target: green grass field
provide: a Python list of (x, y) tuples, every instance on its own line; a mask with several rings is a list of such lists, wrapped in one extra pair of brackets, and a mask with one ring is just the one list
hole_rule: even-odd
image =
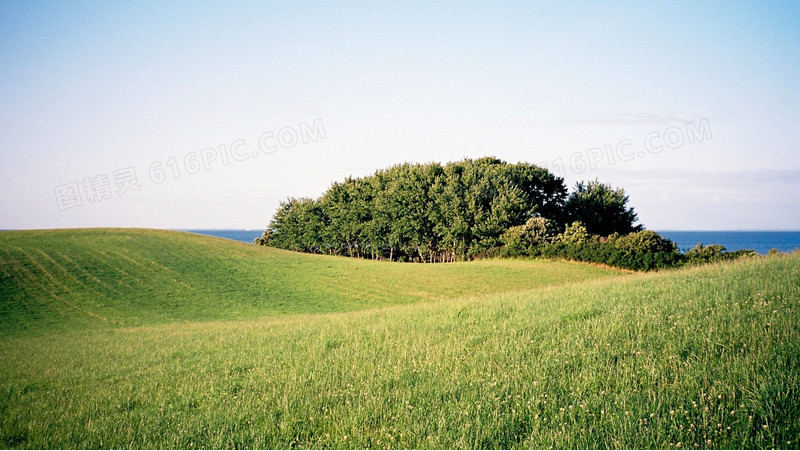
[(0, 336), (11, 336), (30, 331), (37, 336), (44, 332), (116, 326), (139, 326), (185, 322), (251, 319), (290, 314), (340, 312), (527, 289), (593, 279), (622, 273), (614, 270), (564, 262), (522, 261), (491, 261), (434, 265), (407, 265), (295, 253), (200, 235), (168, 231), (132, 229), (86, 229), (71, 230), (0, 232), (0, 257), (2, 301), (0, 307)]
[(575, 263), (544, 261), (491, 261), (430, 265), (377, 262), (291, 253), (183, 233), (142, 230), (0, 232), (0, 447), (47, 448), (711, 448), (798, 448), (800, 425), (800, 256), (764, 258), (659, 273), (632, 274)]

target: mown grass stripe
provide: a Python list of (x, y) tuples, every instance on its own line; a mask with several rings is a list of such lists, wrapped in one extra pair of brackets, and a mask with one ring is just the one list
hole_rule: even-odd
[[(17, 270), (24, 274), (30, 284), (39, 286), (39, 290), (44, 294), (46, 299), (53, 299), (58, 302), (54, 305), (61, 305), (66, 306), (74, 310), (95, 318), (102, 319), (102, 317), (82, 309), (76, 305), (66, 300), (54, 292), (46, 286), (39, 283), (40, 278), (30, 270), (19, 260), (19, 264), (15, 266)], [(41, 266), (36, 264), (29, 254), (21, 252), (29, 260), (34, 263), (34, 266), (41, 271)], [(63, 309), (50, 309), (68, 319), (70, 315), (63, 315)], [(34, 300), (40, 302), (44, 300), (39, 296)], [(66, 288), (63, 284), (53, 284), (57, 287), (61, 285), (61, 288)], [(49, 308), (55, 304), (44, 302)], [(51, 275), (51, 282), (56, 281)], [(46, 271), (44, 274), (47, 275)]]
[[(47, 254), (41, 249), (35, 250), (44, 258), (49, 262), (51, 266), (57, 270), (67, 278), (72, 280), (79, 286), (84, 289), (90, 290), (90, 288), (83, 282), (76, 277), (70, 272), (64, 266), (58, 262), (51, 256)], [(97, 296), (106, 297), (106, 294), (103, 292), (96, 292)]]
[[(66, 285), (49, 272), (47, 268), (37, 261), (35, 257), (28, 253), (20, 247), (13, 247), (17, 252), (25, 256), (25, 257), (38, 271), (41, 275), (47, 278), (52, 285), (66, 292), (71, 292), (72, 290)], [(30, 275), (31, 282), (37, 282), (38, 278), (33, 276), (30, 272), (26, 272)], [(18, 266), (27, 271), (24, 264)]]
[[(97, 277), (95, 275), (88, 271), (81, 265), (76, 262), (64, 253), (59, 252), (55, 253), (61, 258), (70, 264), (71, 264), (74, 270), (101, 286), (108, 291), (113, 291), (113, 288), (105, 282)], [(95, 288), (93, 291), (97, 292)]]

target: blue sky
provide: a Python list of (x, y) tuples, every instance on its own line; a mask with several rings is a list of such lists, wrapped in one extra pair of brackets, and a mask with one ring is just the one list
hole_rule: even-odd
[(800, 229), (800, 22), (799, 2), (544, 3), (354, 3), (46, 2), (1, 2), (0, 13), (0, 229), (114, 226), (178, 228), (264, 228), (281, 199), (291, 196), (317, 196), (335, 180), (364, 175), (399, 162), (451, 161), (488, 155), (546, 165), (572, 185), (580, 179), (597, 179), (625, 188), (643, 224), (652, 229)]

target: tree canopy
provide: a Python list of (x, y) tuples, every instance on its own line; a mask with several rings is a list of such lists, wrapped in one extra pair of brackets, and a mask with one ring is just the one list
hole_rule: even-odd
[(638, 218), (632, 207), (628, 208), (627, 204), (629, 199), (622, 188), (615, 189), (596, 180), (587, 182), (578, 182), (566, 202), (565, 207), (565, 212), (570, 222), (579, 221), (585, 226), (588, 233), (593, 235), (606, 236), (616, 233), (623, 235), (643, 230), (642, 225), (635, 225)]
[[(632, 209), (625, 208), (627, 197), (621, 189), (614, 190), (597, 182), (582, 185), (568, 198), (563, 179), (555, 176), (546, 169), (527, 163), (511, 164), (493, 157), (447, 163), (399, 164), (364, 178), (351, 178), (335, 183), (319, 198), (291, 198), (281, 204), (259, 242), (281, 248), (306, 252), (403, 261), (441, 262), (467, 259), (501, 245), (511, 228), (528, 225), (527, 229), (513, 229), (525, 240), (539, 239), (535, 227), (546, 225), (547, 234), (554, 234), (569, 221), (583, 221), (591, 234), (596, 230), (623, 233), (639, 229), (632, 223), (637, 219)], [(542, 218), (539, 222), (529, 222), (533, 218)]]

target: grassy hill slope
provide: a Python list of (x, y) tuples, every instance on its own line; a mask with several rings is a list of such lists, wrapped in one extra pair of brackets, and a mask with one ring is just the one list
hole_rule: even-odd
[(620, 274), (614, 270), (564, 262), (524, 261), (491, 261), (437, 265), (418, 265), (368, 261), (294, 253), (181, 232), (135, 229), (86, 229), (0, 232), (0, 336), (22, 333), (26, 330), (36, 334), (46, 330), (163, 324), (173, 322), (243, 319), (298, 313), (341, 312), (404, 303), (449, 299), (467, 295), (494, 293), (560, 284)]
[[(800, 430), (800, 254), (789, 257), (764, 258), (654, 274), (636, 275), (476, 297), (465, 297), (341, 313), (284, 315), (257, 319), (161, 324), (142, 327), (108, 327), (51, 334), (5, 337), (0, 344), (0, 447), (69, 448), (574, 448), (797, 448)], [(279, 259), (282, 254), (266, 250), (266, 257)], [(263, 252), (242, 247), (240, 253)]]

